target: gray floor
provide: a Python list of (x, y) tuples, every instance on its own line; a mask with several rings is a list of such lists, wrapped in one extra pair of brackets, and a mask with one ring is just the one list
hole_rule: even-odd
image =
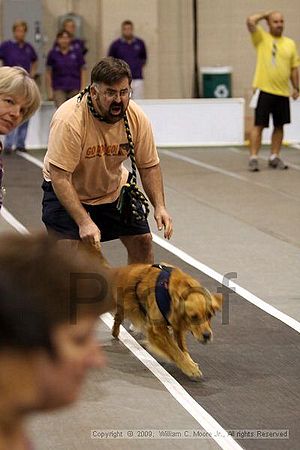
[[(247, 170), (247, 153), (224, 148), (212, 149), (180, 149), (176, 153), (231, 172), (248, 180), (240, 180), (228, 175), (218, 173), (162, 154), (161, 158), (164, 169), (164, 175), (168, 205), (175, 219), (175, 233), (172, 243), (194, 257), (222, 274), (237, 272), (237, 283), (292, 317), (300, 321), (300, 280), (299, 276), (300, 256), (300, 150), (284, 149), (283, 155), (287, 161), (298, 165), (298, 169), (291, 168), (285, 172), (268, 169), (266, 161), (261, 161), (261, 172), (251, 174)], [(264, 150), (262, 156), (268, 153)]]
[[(110, 440), (91, 440), (90, 435), (92, 430), (194, 430), (201, 429), (198, 424), (176, 401), (144, 366), (121, 344), (112, 340), (108, 328), (103, 324), (99, 324), (99, 338), (108, 358), (108, 366), (102, 373), (95, 372), (90, 375), (82, 396), (82, 401), (78, 403), (76, 407), (64, 412), (60, 412), (53, 415), (41, 416), (32, 421), (31, 428), (34, 439), (40, 450), (77, 450), (102, 448), (109, 449), (165, 449), (182, 449), (182, 440), (130, 440), (120, 439), (116, 441)], [(213, 441), (201, 440), (201, 448), (213, 450), (219, 448)], [(192, 440), (184, 440), (184, 448), (193, 450), (200, 447)], [(45, 434), (48, 440), (45, 443)]]
[[(237, 272), (237, 283), (292, 317), (300, 319), (299, 303), (300, 183), (300, 150), (284, 149), (283, 156), (293, 167), (283, 172), (268, 169), (266, 161), (261, 160), (262, 171), (254, 174), (247, 173), (247, 154), (243, 149), (212, 148), (208, 149), (172, 149), (174, 155), (188, 157), (189, 161), (176, 160), (165, 151), (161, 152), (168, 207), (174, 218), (175, 230), (172, 244), (221, 273)], [(191, 340), (189, 344), (194, 358), (200, 362), (205, 378), (199, 383), (191, 383), (171, 365), (162, 363), (171, 375), (227, 430), (248, 429), (290, 429), (290, 440), (243, 440), (238, 443), (246, 449), (296, 449), (300, 438), (297, 422), (299, 418), (299, 334), (236, 295), (230, 295), (229, 324), (223, 325), (220, 317), (214, 322), (215, 341), (211, 346), (201, 347)], [(52, 415), (35, 418), (31, 423), (31, 430), (40, 450), (57, 449), (132, 448), (219, 448), (213, 441), (172, 440), (148, 441), (95, 441), (90, 439), (90, 429), (190, 429), (199, 428), (198, 424), (172, 397), (135, 357), (121, 343), (112, 343), (107, 327), (102, 323), (98, 332), (109, 358), (108, 368), (102, 373), (93, 373), (89, 378), (81, 401), (75, 408)], [(40, 169), (16, 155), (5, 159), (7, 194), (4, 205), (22, 223), (31, 230), (41, 228), (39, 204), (41, 197), (39, 186), (41, 182)], [(156, 259), (172, 262), (198, 278), (210, 289), (217, 289), (217, 283), (155, 245)], [(125, 263), (125, 253), (117, 242), (105, 244), (106, 256), (115, 264)], [(0, 218), (0, 230), (8, 226)], [(266, 158), (268, 150), (262, 150), (261, 157)]]

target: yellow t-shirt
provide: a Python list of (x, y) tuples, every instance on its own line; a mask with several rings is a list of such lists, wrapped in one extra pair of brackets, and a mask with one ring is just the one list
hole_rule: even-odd
[(277, 95), (286, 96), (290, 96), (289, 82), (291, 74), (291, 69), (300, 66), (300, 61), (295, 42), (291, 39), (284, 36), (276, 38), (264, 30), (261, 26), (257, 26), (255, 32), (251, 34), (253, 43), (257, 52), (257, 63), (253, 83), (253, 87), (261, 90), (265, 92)]
[[(65, 102), (55, 113), (50, 124), (50, 132), (47, 152), (45, 156), (43, 174), (46, 181), (51, 181), (49, 170), (49, 163), (72, 173), (72, 182), (81, 202), (94, 205), (113, 202), (118, 198), (122, 186), (127, 182), (128, 172), (123, 163), (128, 157), (129, 147), (123, 120), (113, 124), (99, 121), (89, 112), (85, 95), (80, 103), (77, 103), (77, 96)], [(141, 109), (134, 101), (130, 100), (127, 110), (127, 116), (134, 144), (136, 162), (137, 168), (149, 168), (158, 164), (159, 160), (150, 123)]]

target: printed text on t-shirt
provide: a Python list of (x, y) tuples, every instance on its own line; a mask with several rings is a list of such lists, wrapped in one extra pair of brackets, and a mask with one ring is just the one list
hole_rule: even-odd
[(102, 157), (103, 155), (110, 156), (123, 156), (127, 157), (128, 156), (129, 148), (128, 143), (125, 143), (121, 144), (113, 144), (111, 145), (101, 144), (90, 146), (87, 148), (85, 158), (89, 158), (88, 159), (96, 157)]

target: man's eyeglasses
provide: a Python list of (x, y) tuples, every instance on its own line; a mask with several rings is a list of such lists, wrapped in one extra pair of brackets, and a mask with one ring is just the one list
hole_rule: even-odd
[(106, 90), (102, 92), (100, 90), (96, 90), (99, 91), (97, 92), (104, 96), (107, 100), (114, 100), (118, 98), (119, 95), (121, 99), (130, 99), (132, 95), (132, 90), (131, 88), (129, 89), (126, 88), (119, 91), (114, 90), (110, 89), (106, 89)]

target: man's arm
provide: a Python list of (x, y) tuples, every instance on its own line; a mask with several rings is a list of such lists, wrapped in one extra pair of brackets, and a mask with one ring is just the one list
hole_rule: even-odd
[(87, 77), (86, 72), (87, 72), (85, 68), (81, 68), (80, 74), (81, 84), (81, 90), (83, 90), (86, 86), (86, 81)]
[(47, 67), (45, 73), (45, 80), (47, 95), (48, 100), (53, 100), (52, 80), (52, 69), (49, 67)]
[(34, 79), (37, 73), (38, 62), (37, 60), (35, 61), (31, 64), (30, 73), (31, 78), (33, 78)]
[(72, 175), (71, 173), (57, 167), (50, 163), (50, 175), (53, 188), (60, 202), (78, 225), (80, 238), (85, 242), (94, 245), (100, 242), (100, 231), (81, 204), (72, 182)]
[(170, 239), (173, 233), (173, 229), (172, 220), (167, 211), (165, 207), (164, 193), (162, 176), (160, 166), (159, 164), (149, 168), (139, 169), (141, 179), (145, 192), (154, 208), (154, 215), (157, 225), (158, 229), (161, 230), (164, 226), (164, 238)]
[(296, 67), (291, 69), (291, 77), (290, 77), (293, 88), (292, 98), (295, 100), (299, 97), (299, 72), (298, 67)]
[(268, 21), (268, 18), (272, 11), (266, 11), (268, 12), (254, 14), (248, 17), (246, 22), (247, 26), (248, 29), (250, 33), (254, 33), (256, 31), (256, 27), (259, 21), (264, 20)]
[(109, 48), (107, 56), (109, 56), (113, 57), (118, 58), (116, 46), (116, 41), (115, 41), (113, 42), (112, 42)]
[(4, 62), (5, 57), (4, 53), (5, 55), (4, 44), (6, 43), (2, 42), (4, 43), (0, 44), (0, 64), (1, 66), (5, 65)]
[(142, 47), (140, 57), (143, 62), (143, 65), (145, 65), (147, 60), (147, 53), (146, 46), (143, 40), (142, 43)]

